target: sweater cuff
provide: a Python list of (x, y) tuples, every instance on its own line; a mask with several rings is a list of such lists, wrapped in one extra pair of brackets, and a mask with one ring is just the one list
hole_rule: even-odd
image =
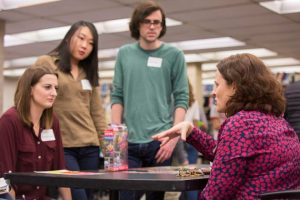
[(186, 139), (186, 142), (190, 143), (193, 139), (193, 134), (194, 136), (195, 132), (197, 132), (198, 129), (195, 127), (192, 129), (192, 131)]

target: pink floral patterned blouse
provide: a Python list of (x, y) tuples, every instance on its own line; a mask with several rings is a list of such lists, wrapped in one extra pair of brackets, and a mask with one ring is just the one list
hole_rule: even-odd
[(300, 144), (299, 139), (294, 130), (284, 119), (284, 118), (266, 114), (256, 111), (241, 111), (225, 120), (220, 129), (217, 142), (212, 137), (204, 132), (195, 128), (186, 141), (191, 144), (203, 154), (205, 158), (213, 162), (211, 174), (207, 185), (200, 195), (198, 199), (231, 199), (259, 199), (259, 194), (268, 192), (291, 189), (300, 189)]

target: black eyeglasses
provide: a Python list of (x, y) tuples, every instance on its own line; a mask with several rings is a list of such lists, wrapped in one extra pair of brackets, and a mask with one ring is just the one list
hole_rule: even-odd
[(155, 27), (161, 26), (161, 23), (163, 23), (159, 20), (153, 20), (145, 19), (140, 22), (145, 25), (150, 27), (152, 25)]

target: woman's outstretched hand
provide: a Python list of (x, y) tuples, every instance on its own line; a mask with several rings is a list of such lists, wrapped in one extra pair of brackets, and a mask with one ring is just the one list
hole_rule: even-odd
[(168, 142), (170, 140), (176, 137), (181, 136), (181, 138), (184, 142), (191, 132), (193, 128), (193, 124), (189, 122), (184, 121), (177, 124), (171, 128), (167, 130), (152, 136), (152, 139), (160, 141), (162, 146)]

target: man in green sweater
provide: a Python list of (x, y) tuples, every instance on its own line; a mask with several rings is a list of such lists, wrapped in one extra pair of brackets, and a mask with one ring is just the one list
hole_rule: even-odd
[[(119, 50), (116, 62), (112, 96), (112, 123), (117, 124), (126, 123), (128, 130), (128, 160), (129, 168), (156, 166), (167, 166), (171, 164), (171, 157), (174, 149), (179, 138), (175, 138), (166, 145), (160, 148), (160, 143), (151, 139), (151, 136), (169, 128), (173, 125), (184, 120), (186, 110), (188, 106), (188, 85), (184, 55), (182, 51), (159, 40), (166, 32), (166, 24), (164, 11), (159, 5), (154, 2), (150, 1), (148, 2), (143, 2), (137, 6), (133, 13), (130, 24), (130, 28), (131, 36), (137, 40), (136, 43), (125, 45)], [(141, 192), (124, 192), (119, 196), (123, 199), (139, 199), (142, 194)], [(164, 198), (164, 192), (150, 192), (146, 194), (147, 199), (159, 200)]]

